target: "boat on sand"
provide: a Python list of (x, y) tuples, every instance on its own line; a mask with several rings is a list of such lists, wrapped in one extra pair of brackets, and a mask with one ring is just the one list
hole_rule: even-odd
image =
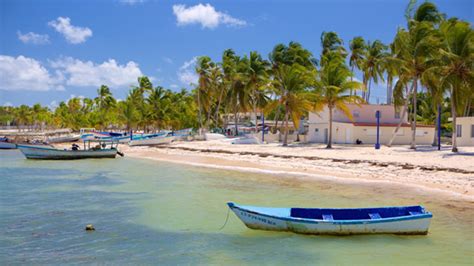
[(146, 138), (136, 139), (129, 141), (129, 146), (150, 146), (157, 145), (168, 144), (175, 140), (175, 137), (173, 136), (168, 136), (162, 135), (164, 136), (158, 136)]
[(339, 235), (362, 234), (414, 234), (427, 235), (432, 215), (421, 206), (412, 206), (369, 208), (285, 208), (274, 208), (251, 206), (241, 206), (229, 201), (228, 206), (247, 227), (254, 229), (276, 231), (288, 231), (303, 234), (326, 234)]

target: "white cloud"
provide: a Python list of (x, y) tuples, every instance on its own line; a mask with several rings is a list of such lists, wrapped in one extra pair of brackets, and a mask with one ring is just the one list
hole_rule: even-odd
[(50, 89), (62, 90), (63, 88), (60, 83), (62, 81), (60, 76), (53, 77), (46, 68), (42, 66), (40, 62), (32, 58), (21, 56), (15, 57), (3, 55), (0, 55), (0, 90), (22, 90), (43, 91), (52, 90)]
[(86, 39), (92, 36), (92, 30), (86, 27), (80, 27), (71, 25), (69, 17), (58, 17), (57, 19), (49, 22), (48, 25), (54, 28), (55, 30), (63, 35), (69, 43), (76, 44), (82, 43), (86, 41)]
[(171, 58), (167, 57), (163, 57), (163, 60), (168, 63), (171, 64), (173, 64), (173, 60)]
[(145, 2), (145, 0), (119, 0), (120, 3), (130, 5), (140, 4)]
[(219, 24), (223, 24), (231, 26), (243, 26), (248, 25), (246, 21), (235, 18), (225, 13), (217, 11), (212, 5), (208, 4), (199, 4), (194, 6), (186, 7), (187, 5), (179, 4), (177, 5), (173, 5), (173, 12), (177, 19), (177, 24), (180, 26), (191, 24), (201, 24), (202, 28), (216, 28)]
[(29, 32), (25, 34), (23, 34), (19, 31), (17, 32), (18, 38), (18, 39), (24, 43), (41, 44), (47, 44), (51, 41), (49, 41), (49, 37), (47, 34), (41, 35), (43, 34), (38, 34), (33, 32)]
[(188, 85), (193, 84), (197, 84), (198, 80), (198, 76), (196, 72), (195, 73), (195, 68), (197, 60), (198, 57), (195, 57), (190, 60), (185, 62), (184, 63), (177, 72), (178, 78), (183, 84)]
[(91, 61), (83, 61), (69, 57), (65, 57), (51, 62), (51, 67), (57, 70), (66, 80), (66, 85), (72, 86), (85, 87), (91, 86), (96, 87), (105, 84), (111, 87), (125, 87), (136, 83), (138, 77), (143, 75), (137, 63), (130, 61), (123, 65), (118, 64), (114, 59), (110, 59), (99, 64), (97, 64)]

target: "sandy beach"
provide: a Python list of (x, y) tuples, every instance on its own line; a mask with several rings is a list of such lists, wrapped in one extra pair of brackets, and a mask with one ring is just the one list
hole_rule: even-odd
[(383, 147), (379, 150), (375, 150), (372, 146), (337, 146), (332, 150), (325, 149), (323, 145), (291, 145), (287, 148), (277, 144), (249, 145), (233, 145), (225, 141), (195, 141), (191, 142), (176, 142), (166, 146), (150, 147), (130, 147), (122, 145), (121, 149), (125, 152), (126, 156), (215, 168), (230, 170), (258, 172), (288, 176), (296, 176), (313, 180), (324, 179), (339, 182), (383, 182), (390, 184), (414, 187), (465, 199), (470, 201), (474, 200), (474, 147), (462, 148), (460, 153), (452, 154), (447, 146), (440, 151), (432, 147), (419, 147), (416, 151), (410, 150), (407, 146)]

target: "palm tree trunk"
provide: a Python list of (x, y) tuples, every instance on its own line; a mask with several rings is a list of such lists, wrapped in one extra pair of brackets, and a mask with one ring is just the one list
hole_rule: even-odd
[(414, 86), (413, 93), (413, 108), (412, 127), (412, 139), (410, 147), (410, 149), (416, 149), (416, 130), (417, 112), (417, 78), (415, 78), (414, 81), (413, 88)]
[(289, 114), (288, 103), (286, 103), (285, 108), (285, 133), (283, 142), (283, 146), (288, 146), (288, 126)]
[(368, 84), (368, 88), (366, 101), (368, 104), (370, 99), (371, 85), (372, 79), (369, 77)]
[[(394, 132), (393, 132), (392, 136), (387, 145), (389, 147), (391, 147), (392, 144), (395, 139), (396, 135), (398, 132), (403, 122), (403, 118), (404, 118), (407, 112), (409, 103), (410, 95), (412, 93), (407, 93), (406, 99), (404, 104), (402, 113), (400, 117), (400, 120)], [(412, 89), (413, 91), (413, 88)]]
[(457, 116), (456, 111), (456, 102), (454, 92), (454, 87), (452, 87), (451, 90), (451, 104), (452, 122), (452, 126), (453, 130), (452, 135), (452, 152), (458, 152), (457, 143), (457, 131), (456, 120)]
[(333, 108), (329, 106), (328, 105), (329, 111), (329, 132), (328, 143), (326, 148), (330, 149), (331, 147), (332, 149), (332, 110)]
[[(352, 65), (351, 70), (352, 75), (351, 76), (351, 82), (353, 82), (354, 69), (354, 65)], [(350, 96), (354, 95), (353, 94), (353, 90), (351, 88), (350, 90)]]
[(390, 74), (387, 78), (387, 104), (391, 105), (392, 103), (392, 96), (393, 92), (392, 91), (393, 79), (391, 75)]
[(234, 115), (235, 131), (235, 136), (239, 135), (238, 134), (238, 121), (237, 112), (237, 108), (235, 105), (234, 110)]
[(437, 146), (438, 142), (437, 134), (439, 126), (438, 128), (438, 118), (439, 114), (438, 109), (436, 106), (435, 117), (435, 130), (433, 139), (432, 146)]
[(275, 130), (278, 130), (278, 124), (280, 112), (280, 108), (278, 106), (277, 108), (274, 119), (275, 119), (275, 125), (274, 123)]
[(203, 126), (202, 121), (202, 113), (200, 99), (200, 90), (198, 87), (197, 96), (198, 103), (199, 117), (199, 125), (200, 123), (199, 135), (202, 135), (202, 130)]
[(221, 90), (217, 104), (215, 115), (215, 120), (217, 125), (218, 125), (219, 113), (221, 101), (223, 94), (224, 89), (221, 88)]

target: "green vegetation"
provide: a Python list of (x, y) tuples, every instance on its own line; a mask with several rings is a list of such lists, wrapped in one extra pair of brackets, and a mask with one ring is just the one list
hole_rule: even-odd
[[(456, 142), (456, 117), (474, 115), (474, 92), (473, 88), (474, 44), (473, 31), (470, 23), (454, 18), (447, 19), (431, 2), (425, 2), (417, 7), (416, 1), (410, 1), (405, 14), (407, 25), (398, 29), (392, 43), (386, 45), (379, 40), (365, 40), (361, 37), (354, 37), (349, 43), (349, 52), (344, 48), (342, 39), (334, 32), (323, 32), (321, 36), (322, 52), (318, 60), (299, 43), (277, 44), (270, 53), (267, 61), (256, 51), (240, 57), (231, 49), (224, 50), (221, 62), (215, 62), (208, 56), (200, 57), (195, 68), (199, 78), (192, 93), (187, 91), (173, 92), (162, 87), (153, 87), (148, 77), (138, 77), (138, 86), (132, 88), (124, 101), (116, 101), (107, 85), (100, 86), (96, 99), (84, 99), (74, 98), (60, 104), (54, 111), (39, 105), (0, 108), (0, 123), (5, 124), (9, 121), (14, 125), (21, 126), (27, 125), (32, 128), (51, 127), (68, 127), (74, 129), (84, 127), (156, 130), (192, 127), (209, 130), (234, 123), (236, 133), (239, 114), (243, 112), (261, 112), (277, 121), (283, 119), (284, 138), (283, 145), (287, 146), (288, 124), (291, 119), (297, 129), (300, 120), (310, 111), (319, 111), (325, 106), (329, 107), (331, 126), (333, 110), (338, 109), (350, 116), (346, 103), (368, 103), (374, 90), (373, 83), (387, 82), (387, 103), (402, 109), (402, 118), (407, 114), (412, 125), (412, 149), (416, 148), (415, 135), (417, 123), (436, 124), (438, 106), (442, 107), (442, 127), (445, 132), (452, 131), (453, 152), (457, 151)], [(362, 83), (353, 78), (356, 70), (362, 73)], [(328, 148), (332, 148), (332, 125), (330, 128)], [(448, 124), (448, 117), (452, 117), (452, 125)], [(389, 143), (393, 141), (400, 124)], [(232, 115), (234, 120), (228, 121)]]

